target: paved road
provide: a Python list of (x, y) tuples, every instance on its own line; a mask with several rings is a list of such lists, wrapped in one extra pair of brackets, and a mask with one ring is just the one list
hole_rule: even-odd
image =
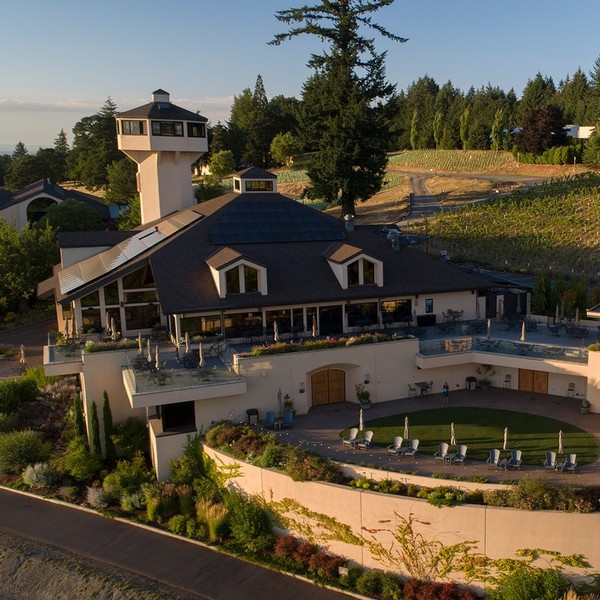
[(201, 546), (94, 514), (6, 490), (0, 488), (0, 531), (57, 547), (80, 556), (124, 569), (160, 582), (204, 600), (239, 600), (271, 598), (285, 598), (289, 600), (333, 600), (345, 597), (342, 593), (314, 586), (304, 581), (252, 565)]
[[(48, 331), (56, 328), (56, 318), (51, 318), (42, 321), (21, 326), (11, 329), (0, 331), (0, 344), (11, 346), (18, 348), (21, 344), (25, 345), (27, 366), (42, 364), (43, 360), (43, 346), (47, 344), (47, 337)], [(14, 376), (18, 370), (18, 361), (10, 361), (8, 365), (0, 365), (0, 376)]]

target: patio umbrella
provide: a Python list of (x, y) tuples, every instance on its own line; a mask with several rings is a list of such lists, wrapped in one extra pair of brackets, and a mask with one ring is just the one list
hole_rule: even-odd
[(526, 340), (526, 330), (525, 321), (523, 321), (522, 324), (520, 341), (523, 342), (527, 341)]
[(65, 318), (65, 323), (64, 334), (67, 339), (69, 336), (69, 326), (70, 320), (68, 317), (66, 320)]
[(575, 314), (575, 323), (578, 328), (580, 325), (580, 316), (579, 309), (577, 306)]
[(186, 330), (185, 337), (185, 353), (188, 354), (189, 352), (189, 334)]
[(559, 431), (558, 440), (558, 454), (562, 454), (564, 453), (563, 446), (563, 434), (562, 430)]
[(157, 343), (156, 347), (155, 356), (155, 366), (156, 370), (159, 370), (160, 368), (159, 353), (159, 347)]
[(138, 334), (138, 354), (141, 355), (143, 354), (143, 345), (141, 333), (140, 331)]
[(22, 343), (20, 346), (20, 354), (19, 363), (23, 365), (26, 363), (25, 351), (25, 347)]
[(359, 431), (363, 431), (364, 427), (364, 420), (363, 413), (363, 409), (361, 408), (359, 412)]
[(199, 355), (199, 363), (198, 365), (200, 369), (203, 368), (204, 364), (203, 350), (203, 346), (202, 343), (199, 343), (198, 351)]
[(561, 306), (560, 315), (561, 319), (564, 319), (564, 298), (561, 302)]
[(556, 306), (555, 313), (555, 323), (559, 321), (560, 321), (560, 311), (558, 303)]
[(147, 362), (150, 363), (152, 362), (152, 358), (151, 345), (150, 339), (148, 339), (147, 344)]
[(317, 332), (316, 319), (314, 316), (312, 319), (312, 337), (317, 337)]
[(108, 311), (105, 314), (105, 318), (106, 328), (107, 334), (110, 336), (112, 332), (113, 331), (110, 317)]
[(503, 447), (503, 451), (507, 452), (509, 448), (508, 445), (508, 427), (505, 427), (504, 430)]
[(113, 318), (111, 318), (110, 323), (111, 334), (111, 338), (116, 341), (117, 337), (117, 333), (115, 319)]
[(404, 427), (403, 438), (408, 441), (410, 439), (409, 432), (409, 421), (408, 416), (405, 416), (404, 423)]
[(279, 335), (278, 323), (276, 320), (273, 322), (274, 340), (277, 344), (280, 340)]
[(79, 338), (79, 333), (78, 324), (76, 318), (74, 318), (73, 321), (73, 336), (77, 338), (78, 336)]
[(492, 323), (491, 325), (491, 320), (492, 319), (488, 318), (487, 323), (487, 338), (489, 339), (491, 336), (491, 329)]
[(452, 445), (456, 446), (456, 440), (454, 423), (452, 421), (450, 429), (450, 445)]
[(279, 388), (277, 394), (277, 399), (278, 411), (280, 418), (282, 414), (282, 393), (281, 388)]

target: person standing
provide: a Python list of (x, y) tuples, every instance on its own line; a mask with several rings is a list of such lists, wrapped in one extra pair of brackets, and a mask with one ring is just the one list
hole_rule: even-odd
[(447, 382), (445, 382), (442, 389), (442, 403), (444, 404), (448, 404), (449, 402), (449, 386)]

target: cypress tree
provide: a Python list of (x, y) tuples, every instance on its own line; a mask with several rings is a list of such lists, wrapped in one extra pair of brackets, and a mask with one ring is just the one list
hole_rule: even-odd
[(76, 436), (82, 436), (87, 438), (86, 428), (83, 416), (82, 405), (80, 395), (76, 394), (73, 400), (73, 416), (75, 432)]
[(91, 410), (91, 419), (90, 438), (89, 443), (90, 449), (90, 453), (95, 456), (102, 458), (102, 452), (100, 438), (100, 430), (98, 417), (96, 403), (92, 401)]
[(106, 391), (104, 391), (103, 398), (103, 422), (104, 428), (105, 456), (106, 460), (110, 465), (116, 461), (116, 452), (113, 440), (112, 441), (113, 427), (113, 423), (111, 410), (108, 395)]

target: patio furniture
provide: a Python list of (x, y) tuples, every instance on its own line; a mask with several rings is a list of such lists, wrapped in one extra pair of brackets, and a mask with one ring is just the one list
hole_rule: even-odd
[(404, 458), (409, 457), (415, 457), (417, 451), (419, 446), (419, 439), (414, 439), (410, 441), (409, 447), (401, 448), (400, 453)]
[(434, 455), (435, 460), (445, 462), (447, 458), (448, 454), (448, 450), (449, 448), (448, 443), (444, 442), (438, 445), (438, 449)]
[(276, 416), (274, 411), (268, 411), (265, 416), (265, 419), (263, 423), (264, 427), (270, 428), (274, 428), (275, 420), (275, 416)]
[(420, 390), (420, 395), (423, 396), (427, 396), (433, 385), (433, 381), (429, 382), (422, 381), (424, 382), (415, 382), (415, 384)]
[(546, 457), (544, 462), (543, 465), (546, 470), (555, 470), (556, 468), (556, 453), (554, 452), (546, 452)]
[(508, 468), (512, 468), (520, 470), (520, 468), (522, 461), (522, 450), (512, 450), (511, 456), (506, 463)]
[(561, 325), (548, 325), (548, 329), (550, 332), (552, 336), (558, 337), (561, 327)]
[(565, 459), (565, 461), (563, 465), (563, 472), (566, 471), (575, 472), (575, 469), (577, 465), (576, 458), (576, 454), (574, 453), (567, 453)]
[(373, 432), (374, 431), (366, 431), (363, 438), (359, 440), (357, 444), (356, 445), (360, 450), (361, 448), (366, 450), (370, 448), (372, 442)]
[(511, 374), (506, 374), (504, 379), (503, 386), (505, 388), (509, 389), (512, 387), (512, 383), (511, 381), (512, 377)]
[(467, 445), (459, 445), (457, 451), (452, 458), (451, 462), (454, 464), (458, 463), (463, 464), (466, 457), (467, 451)]
[(488, 458), (485, 462), (488, 464), (488, 468), (493, 468), (500, 469), (500, 459), (501, 455), (499, 449), (492, 449)]
[(254, 408), (250, 408), (246, 410), (247, 416), (247, 421), (248, 425), (252, 425), (252, 419), (254, 419), (256, 425), (259, 421), (259, 413), (258, 409)]
[(354, 447), (357, 442), (358, 428), (354, 427), (356, 428), (351, 428), (349, 432), (349, 436), (345, 438), (342, 439), (344, 445), (348, 445), (352, 447)]
[(395, 436), (392, 443), (388, 446), (387, 447), (388, 454), (393, 454), (397, 456), (399, 456), (400, 451), (402, 447), (403, 440), (403, 436)]
[(415, 387), (410, 384), (408, 384), (409, 394), (409, 396), (415, 396), (417, 395), (417, 391), (416, 387)]

